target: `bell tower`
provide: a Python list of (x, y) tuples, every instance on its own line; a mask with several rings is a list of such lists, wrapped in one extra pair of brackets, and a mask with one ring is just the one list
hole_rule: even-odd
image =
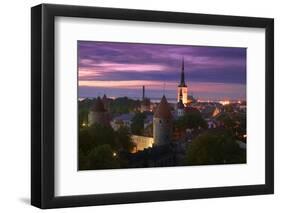
[(182, 100), (182, 102), (185, 106), (186, 105), (189, 103), (188, 96), (188, 87), (185, 83), (185, 79), (184, 64), (184, 57), (182, 60), (181, 73), (180, 78), (180, 82), (178, 86), (177, 98), (177, 102), (181, 102), (179, 101)]

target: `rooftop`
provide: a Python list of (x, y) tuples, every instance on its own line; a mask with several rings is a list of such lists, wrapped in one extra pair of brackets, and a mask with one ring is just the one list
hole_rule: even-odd
[(172, 116), (169, 104), (166, 99), (165, 94), (162, 98), (160, 103), (155, 112), (154, 117), (161, 118), (169, 119), (173, 117)]

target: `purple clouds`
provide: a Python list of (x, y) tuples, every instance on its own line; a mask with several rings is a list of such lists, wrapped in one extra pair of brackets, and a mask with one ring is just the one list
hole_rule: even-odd
[[(150, 89), (152, 93), (157, 95), (156, 89), (162, 94), (164, 83), (168, 85), (167, 89), (167, 93), (173, 95), (173, 90), (177, 90), (172, 86), (178, 84), (179, 80), (182, 59), (184, 56), (185, 66), (186, 81), (194, 95), (194, 96), (212, 99), (222, 98), (245, 99), (246, 95), (246, 48), (216, 47), (198, 46), (146, 44), (124, 43), (108, 42), (82, 41), (78, 41), (78, 58), (79, 80), (79, 97), (94, 96), (113, 87), (115, 96), (118, 90), (122, 91), (127, 89), (134, 90), (139, 90), (141, 85), (147, 85), (148, 94)], [(217, 89), (221, 90), (223, 85), (228, 88), (229, 94), (224, 91), (216, 91), (214, 85), (221, 85)], [(214, 90), (213, 96), (208, 90), (208, 86)], [(204, 95), (204, 88), (206, 90)]]

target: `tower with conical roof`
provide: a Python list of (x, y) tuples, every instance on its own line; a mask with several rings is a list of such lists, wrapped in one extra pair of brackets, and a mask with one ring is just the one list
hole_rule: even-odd
[(104, 106), (103, 102), (100, 97), (98, 97), (94, 105), (90, 111), (88, 117), (89, 124), (90, 126), (94, 124), (107, 125), (109, 125), (109, 119), (107, 111)]
[(157, 108), (154, 114), (153, 121), (153, 130), (154, 146), (164, 145), (170, 143), (170, 141), (172, 133), (172, 116), (169, 104), (164, 94), (163, 96), (160, 103)]
[(102, 100), (102, 102), (106, 111), (109, 111), (109, 101), (106, 95), (107, 94), (104, 94)]
[(181, 73), (180, 78), (180, 82), (178, 86), (177, 101), (178, 102), (179, 102), (181, 98), (183, 103), (185, 105), (187, 105), (189, 103), (188, 96), (188, 87), (186, 83), (185, 82), (184, 62), (184, 57), (182, 60)]

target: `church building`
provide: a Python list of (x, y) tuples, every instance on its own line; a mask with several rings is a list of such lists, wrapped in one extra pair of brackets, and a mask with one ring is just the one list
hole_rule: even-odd
[(184, 64), (184, 59), (182, 59), (182, 63), (180, 83), (178, 86), (177, 97), (177, 102), (180, 102), (181, 98), (182, 100), (182, 101), (185, 106), (189, 103), (190, 103), (189, 99), (188, 98), (188, 87), (186, 83), (185, 82)]

